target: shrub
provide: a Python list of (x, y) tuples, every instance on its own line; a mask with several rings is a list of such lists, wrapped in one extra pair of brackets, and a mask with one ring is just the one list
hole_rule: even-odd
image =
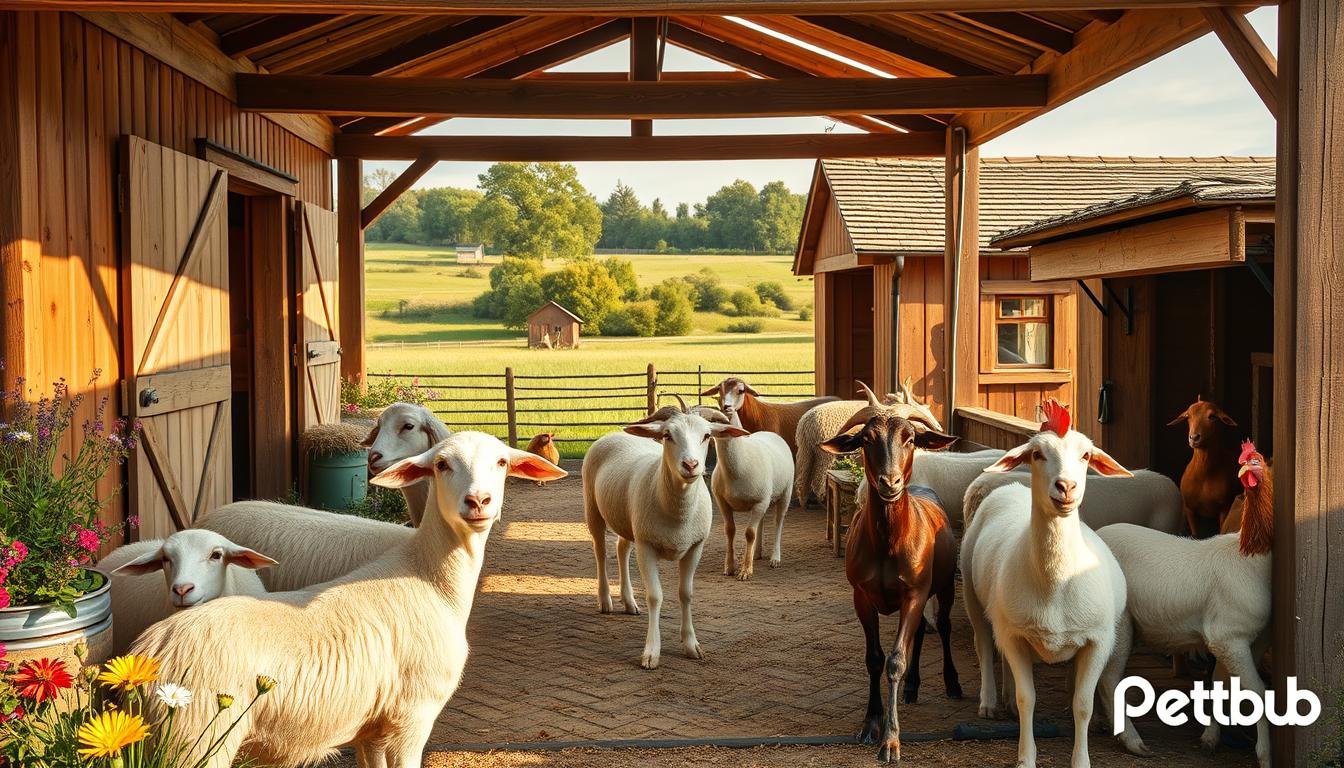
[(778, 316), (780, 313), (778, 309), (772, 305), (761, 301), (760, 297), (753, 291), (744, 288), (734, 291), (729, 297), (730, 310), (726, 314), (737, 317), (767, 317)]
[(465, 278), (478, 279), (484, 278), (485, 274), (479, 269), (475, 267), (468, 267), (459, 271), (458, 275)]
[(385, 309), (379, 314), (383, 317), (394, 317), (407, 320), (424, 319), (422, 320), (435, 319), (450, 315), (469, 315), (474, 314), (474, 303), (464, 302), (412, 302), (401, 298), (395, 309), (391, 308)]
[(657, 304), (657, 336), (680, 336), (688, 334), (692, 328), (693, 304), (692, 297), (693, 289), (683, 281), (673, 278), (667, 280), (650, 290), (650, 298)]
[(729, 299), (729, 291), (722, 286), (720, 278), (709, 268), (705, 267), (694, 274), (685, 276), (683, 280), (694, 289), (693, 299), (696, 310), (718, 312)]
[(799, 319), (805, 321), (812, 320), (814, 316), (814, 310), (813, 305), (809, 304), (799, 308)]
[(340, 394), (343, 410), (352, 414), (362, 410), (370, 410), (382, 408), (397, 402), (404, 402), (425, 406), (429, 401), (440, 398), (438, 391), (421, 385), (419, 378), (413, 378), (409, 384), (397, 380), (387, 376), (372, 376), (367, 379), (367, 384), (362, 390), (355, 378), (342, 378), (340, 386)]
[(651, 300), (624, 304), (607, 314), (601, 322), (601, 334), (607, 336), (631, 336), (650, 337), (656, 335), (659, 309), (657, 302)]
[(728, 323), (723, 327), (723, 331), (729, 333), (746, 333), (750, 334), (761, 333), (764, 329), (764, 322), (759, 319), (746, 319)]
[(785, 293), (784, 288), (779, 282), (772, 281), (757, 283), (754, 287), (756, 293), (762, 301), (769, 302), (778, 308), (785, 311), (792, 311), (794, 307), (793, 300)]

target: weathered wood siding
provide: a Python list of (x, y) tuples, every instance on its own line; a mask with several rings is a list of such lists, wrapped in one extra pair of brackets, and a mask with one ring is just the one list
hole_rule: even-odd
[[(905, 259), (900, 285), (900, 354), (899, 379), (910, 377), (915, 395), (932, 407), (936, 416), (945, 423), (945, 389), (942, 359), (945, 313), (943, 290), (943, 266), (941, 257), (911, 257)], [(882, 392), (893, 392), (899, 382), (890, 381), (891, 343), (891, 286), (895, 271), (894, 262), (884, 262), (874, 267), (874, 338), (875, 389)]]
[[(4, 211), (6, 259), (11, 252), (20, 258), (19, 280), (4, 279), (6, 382), (22, 373), (35, 393), (49, 391), (50, 383), (63, 377), (86, 398), (83, 416), (91, 416), (100, 397), (118, 399), (121, 380), (118, 229), (117, 142), (124, 135), (136, 135), (181, 152), (195, 154), (194, 140), (200, 136), (299, 178), (299, 198), (331, 208), (330, 162), (325, 153), (260, 116), (241, 112), (218, 94), (75, 15), (51, 13), (0, 13), (0, 79), (4, 101), (0, 106), (0, 155), (7, 170), (0, 205)], [(124, 510), (115, 504), (107, 512), (108, 521), (120, 521)], [(104, 486), (108, 494), (122, 478), (110, 477)]]

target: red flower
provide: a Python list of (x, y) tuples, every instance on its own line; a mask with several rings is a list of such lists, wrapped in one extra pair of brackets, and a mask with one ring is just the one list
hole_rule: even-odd
[(7, 713), (0, 712), (0, 724), (16, 720), (21, 720), (25, 714), (22, 705), (16, 704), (13, 710)]
[(0, 587), (0, 609), (6, 608), (10, 605), (11, 597), (7, 589)]
[(20, 664), (12, 680), (19, 696), (33, 700), (39, 704), (45, 701), (55, 699), (59, 690), (71, 687), (73, 681), (63, 661), (44, 658), (36, 661), (27, 661)]

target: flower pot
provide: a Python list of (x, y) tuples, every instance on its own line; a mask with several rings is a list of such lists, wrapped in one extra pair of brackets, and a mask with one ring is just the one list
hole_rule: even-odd
[(368, 490), (368, 450), (360, 450), (351, 452), (327, 455), (315, 454), (309, 456), (307, 500), (312, 507), (331, 510), (345, 510), (366, 497)]
[(82, 643), (87, 647), (86, 662), (99, 663), (108, 658), (112, 649), (112, 608), (109, 577), (99, 572), (103, 578), (102, 586), (75, 600), (75, 617), (49, 605), (31, 606), (13, 606), (0, 610), (0, 641), (6, 648), (6, 659), (13, 663), (29, 659), (48, 658), (65, 660), (68, 669), (78, 669), (82, 663), (76, 657), (75, 648)]

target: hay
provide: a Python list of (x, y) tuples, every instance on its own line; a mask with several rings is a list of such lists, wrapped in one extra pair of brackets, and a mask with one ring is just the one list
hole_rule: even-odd
[(368, 427), (345, 423), (318, 425), (311, 427), (303, 433), (301, 440), (301, 449), (304, 457), (321, 456), (327, 457), (357, 452), (365, 449), (361, 443), (368, 433)]

